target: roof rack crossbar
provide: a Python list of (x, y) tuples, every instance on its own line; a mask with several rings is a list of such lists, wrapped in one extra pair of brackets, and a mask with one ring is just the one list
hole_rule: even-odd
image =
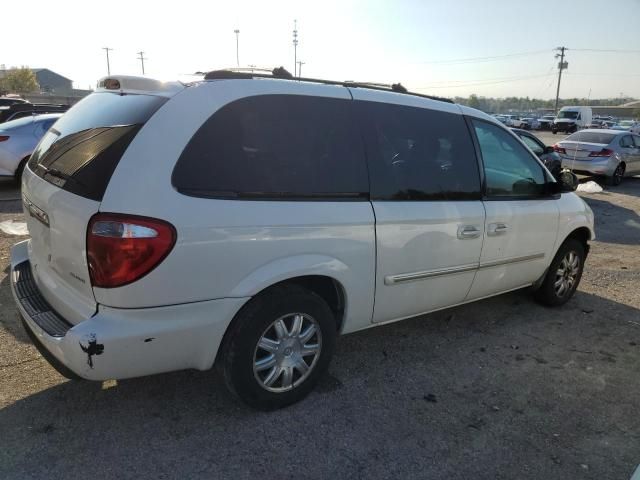
[(451, 100), (446, 98), (417, 93), (409, 91), (400, 83), (390, 84), (367, 82), (359, 82), (350, 80), (344, 81), (339, 81), (306, 77), (295, 77), (283, 67), (279, 67), (272, 70), (253, 68), (231, 68), (211, 71), (205, 74), (204, 80), (233, 79), (271, 78), (333, 85), (356, 88), (366, 88), (381, 91), (389, 91), (450, 103), (455, 103)]

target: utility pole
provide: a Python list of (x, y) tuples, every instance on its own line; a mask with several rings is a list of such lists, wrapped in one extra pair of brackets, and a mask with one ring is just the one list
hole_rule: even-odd
[(108, 47), (104, 47), (101, 49), (105, 50), (106, 54), (107, 70), (108, 75), (110, 75), (110, 66), (109, 55), (109, 51), (112, 51), (113, 49)]
[(565, 50), (569, 50), (565, 46), (559, 47), (555, 50), (562, 52), (555, 55), (556, 58), (560, 58), (560, 62), (558, 64), (559, 73), (558, 80), (556, 97), (555, 106), (555, 112), (557, 113), (558, 111), (559, 95), (562, 72), (564, 69), (568, 68), (568, 62), (564, 61), (565, 54)]
[(301, 71), (302, 65), (303, 65), (307, 62), (301, 61), (297, 61), (298, 69), (298, 77), (301, 77)]
[(236, 36), (236, 53), (237, 67), (239, 67), (239, 33), (240, 33), (239, 29), (235, 29), (234, 32)]
[(144, 75), (145, 75), (144, 60), (146, 59), (148, 59), (144, 57), (144, 51), (139, 51), (141, 52), (137, 52), (139, 60), (141, 61), (142, 73)]
[(297, 55), (298, 35), (297, 24), (297, 20), (294, 20), (293, 40), (294, 52), (294, 77), (297, 76)]

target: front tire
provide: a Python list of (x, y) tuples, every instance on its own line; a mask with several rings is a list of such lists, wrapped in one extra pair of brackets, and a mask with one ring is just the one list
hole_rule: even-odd
[(225, 381), (230, 391), (251, 407), (263, 410), (272, 410), (285, 407), (301, 400), (308, 395), (328, 368), (334, 350), (337, 335), (335, 317), (326, 302), (316, 293), (295, 285), (286, 285), (273, 288), (255, 297), (238, 313), (223, 347), (221, 365)]
[(584, 245), (576, 239), (570, 238), (565, 241), (556, 254), (539, 289), (535, 293), (535, 299), (539, 302), (545, 305), (554, 307), (563, 305), (572, 297), (580, 282), (583, 271), (586, 254)]

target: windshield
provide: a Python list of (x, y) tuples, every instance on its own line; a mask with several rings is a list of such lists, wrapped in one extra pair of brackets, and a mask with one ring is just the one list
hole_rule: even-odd
[(576, 132), (568, 137), (563, 141), (569, 141), (590, 143), (605, 144), (609, 144), (615, 138), (616, 134), (605, 133), (597, 132), (587, 132), (583, 131), (581, 132)]
[(634, 121), (626, 120), (624, 121), (620, 121), (619, 124), (621, 126), (633, 126), (635, 122)]
[(573, 111), (560, 111), (557, 118), (566, 119), (575, 119), (579, 116), (579, 112)]

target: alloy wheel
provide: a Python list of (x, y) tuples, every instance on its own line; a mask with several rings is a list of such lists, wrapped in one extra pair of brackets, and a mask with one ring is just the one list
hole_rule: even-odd
[(625, 167), (623, 164), (619, 164), (614, 172), (613, 176), (615, 185), (619, 185), (622, 181), (625, 171)]
[(254, 376), (261, 387), (271, 392), (281, 393), (291, 390), (304, 382), (312, 372), (320, 356), (322, 345), (322, 336), (319, 324), (312, 316), (302, 313), (292, 313), (283, 316), (274, 321), (263, 333), (258, 342), (254, 353), (253, 368)]
[(556, 276), (554, 285), (554, 289), (557, 296), (561, 298), (568, 294), (572, 289), (576, 282), (580, 268), (580, 256), (574, 251), (569, 251), (562, 260), (556, 272)]

